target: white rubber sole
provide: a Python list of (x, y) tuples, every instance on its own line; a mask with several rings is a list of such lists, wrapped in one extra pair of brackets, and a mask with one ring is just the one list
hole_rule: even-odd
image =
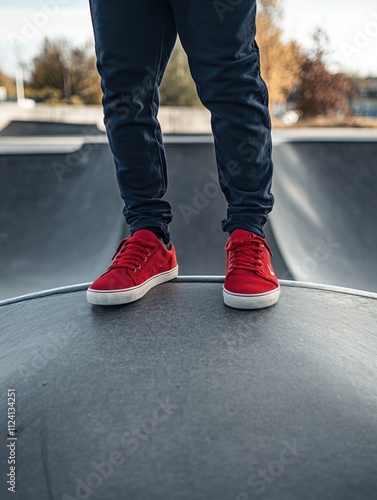
[(158, 285), (171, 280), (178, 276), (178, 265), (174, 268), (166, 272), (155, 275), (142, 284), (134, 287), (122, 290), (108, 290), (106, 291), (87, 289), (87, 299), (90, 304), (105, 306), (120, 305), (130, 303), (140, 299), (152, 288)]
[(272, 291), (259, 294), (252, 295), (246, 294), (239, 294), (227, 291), (223, 286), (223, 297), (225, 305), (233, 308), (242, 309), (260, 309), (272, 306), (278, 302), (280, 294), (280, 287)]

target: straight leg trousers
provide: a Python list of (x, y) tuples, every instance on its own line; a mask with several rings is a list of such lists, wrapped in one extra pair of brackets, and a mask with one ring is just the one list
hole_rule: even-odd
[(271, 129), (266, 85), (260, 75), (259, 49), (255, 41), (256, 0), (90, 0), (90, 5), (95, 38), (97, 65), (101, 77), (105, 125), (116, 168), (117, 179), (124, 204), (124, 214), (132, 235), (138, 229), (149, 227), (160, 228), (166, 239), (170, 238), (169, 225), (173, 217), (170, 204), (164, 197), (167, 187), (167, 166), (161, 131), (157, 116), (159, 101), (158, 89), (178, 34), (188, 58), (190, 70), (201, 102), (210, 112), (220, 186), (228, 205), (226, 218), (221, 221), (222, 230), (230, 233), (233, 229), (246, 229), (264, 237), (263, 229), (274, 202), (271, 187), (273, 167), (271, 157)]

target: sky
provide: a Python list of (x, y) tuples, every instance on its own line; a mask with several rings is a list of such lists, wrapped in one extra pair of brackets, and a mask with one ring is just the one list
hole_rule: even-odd
[[(305, 48), (310, 48), (310, 35), (316, 27), (322, 26), (329, 35), (331, 68), (335, 70), (343, 70), (361, 75), (377, 75), (377, 4), (376, 0), (300, 0), (281, 0), (284, 13), (281, 23), (285, 40), (296, 40)], [(89, 9), (89, 0), (0, 0), (0, 69), (12, 75), (14, 74), (17, 58), (27, 64), (36, 53), (44, 37), (66, 37), (76, 46), (93, 39)], [(52, 10), (46, 13), (48, 4)]]

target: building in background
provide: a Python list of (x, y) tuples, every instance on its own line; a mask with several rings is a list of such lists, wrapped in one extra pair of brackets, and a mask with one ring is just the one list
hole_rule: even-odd
[(369, 117), (377, 118), (377, 77), (369, 77), (371, 78), (356, 79), (355, 84), (357, 93), (357, 97), (352, 100), (351, 104), (351, 108), (353, 113), (358, 116)]

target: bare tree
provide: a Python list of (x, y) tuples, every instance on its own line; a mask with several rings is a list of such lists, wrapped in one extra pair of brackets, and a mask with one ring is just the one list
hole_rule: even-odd
[(327, 35), (322, 28), (317, 28), (313, 34), (313, 47), (306, 56), (302, 59), (301, 70), (301, 84), (299, 89), (297, 105), (302, 112), (304, 117), (310, 117), (334, 115), (351, 115), (350, 100), (355, 94), (355, 90), (352, 78), (343, 73), (332, 73), (327, 70), (325, 61), (328, 55), (329, 40)]

